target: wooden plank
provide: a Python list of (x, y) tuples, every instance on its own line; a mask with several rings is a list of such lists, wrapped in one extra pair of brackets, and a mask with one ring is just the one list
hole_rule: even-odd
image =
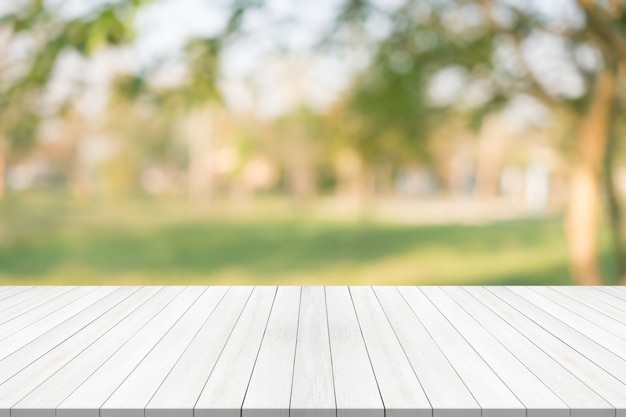
[(449, 322), (436, 308), (430, 300), (416, 287), (402, 287), (400, 292), (411, 308), (420, 319), (434, 340), (438, 345), (459, 375), (466, 384), (481, 408), (483, 416), (502, 416), (521, 417), (526, 415), (526, 409), (511, 391)]
[(34, 288), (27, 293), (33, 293), (34, 297), (26, 304), (14, 306), (4, 311), (0, 316), (0, 338), (4, 338), (3, 333), (10, 330), (4, 330), (6, 327), (8, 322), (18, 319), (22, 320), (22, 326), (26, 325), (42, 316), (36, 312), (37, 308), (45, 307), (47, 303), (53, 302), (54, 299), (76, 288), (77, 287), (45, 287), (41, 289)]
[[(32, 288), (24, 287), (9, 287), (4, 291), (9, 294), (11, 294), (3, 298), (0, 294), (0, 317), (2, 317), (1, 322), (7, 321), (7, 315), (11, 314), (10, 311), (16, 310), (24, 312), (25, 306), (19, 304), (27, 302), (42, 293), (50, 293), (55, 287), (36, 287)], [(20, 291), (9, 291), (12, 289)]]
[(416, 416), (421, 417), (432, 416), (432, 408), (413, 370), (409, 361), (372, 289), (367, 287), (349, 287), (361, 330), (378, 384), (385, 409), (385, 417), (401, 417)]
[(290, 415), (297, 417), (323, 417), (336, 416), (336, 406), (334, 390), (326, 305), (324, 289), (320, 287), (303, 287), (302, 291), (294, 370), (293, 383), (290, 408)]
[(249, 298), (253, 287), (232, 287), (207, 321), (163, 382), (147, 406), (145, 411), (146, 417), (193, 417), (193, 408), (214, 367), (217, 360), (225, 345)]
[[(85, 380), (150, 319), (166, 304), (170, 302), (179, 291), (170, 292), (162, 291), (158, 296), (154, 294), (163, 288), (153, 287), (141, 292), (122, 304), (122, 309), (115, 308), (110, 310), (107, 318), (110, 323), (104, 322), (97, 323), (104, 328), (99, 332), (101, 336), (93, 344), (89, 345), (62, 368), (32, 391), (14, 406), (11, 413), (13, 417), (55, 417), (55, 408)], [(122, 325), (114, 328), (110, 324), (112, 320), (121, 321)]]
[[(621, 323), (626, 324), (626, 301), (622, 301), (610, 295), (595, 288), (575, 287), (557, 287), (554, 289), (566, 295), (576, 302), (582, 303), (604, 314), (608, 317)], [(584, 289), (586, 291), (580, 291), (580, 289)]]
[(37, 294), (36, 298), (30, 303), (21, 307), (15, 308), (0, 317), (0, 341), (4, 340), (17, 331), (43, 318), (66, 305), (76, 300), (73, 292), (78, 291), (82, 293), (86, 293), (90, 291), (95, 291), (94, 287), (60, 287), (51, 289), (49, 294), (44, 292)]
[[(115, 291), (119, 287), (110, 287), (86, 288), (79, 288), (67, 294), (67, 300), (65, 294), (58, 298), (63, 298), (63, 304), (59, 309), (57, 304), (54, 309), (31, 323), (22, 327), (10, 326), (12, 328), (6, 332), (11, 334), (0, 341), (0, 358), (4, 358), (43, 334), (49, 331), (75, 315), (80, 313), (91, 305)], [(7, 325), (11, 323), (18, 324), (11, 320)], [(48, 310), (42, 308), (38, 310)]]
[[(135, 333), (100, 366), (85, 380), (57, 407), (56, 416), (61, 417), (79, 416), (84, 417), (99, 417), (99, 409), (110, 396), (154, 346), (178, 320), (196, 299), (201, 295), (197, 288), (189, 287), (184, 289), (146, 324)], [(106, 349), (102, 342), (98, 344)]]
[[(557, 304), (570, 312), (572, 314), (567, 314), (568, 318), (576, 320), (574, 322), (579, 329), (582, 325), (586, 328), (590, 327), (599, 328), (613, 337), (619, 338), (621, 343), (626, 345), (626, 324), (622, 323), (617, 319), (605, 314), (589, 305), (588, 299), (594, 299), (588, 296), (581, 300), (577, 300), (571, 297), (567, 294), (552, 288), (544, 287), (541, 290), (541, 296), (553, 303)], [(626, 350), (626, 349), (618, 349), (613, 353), (618, 353)], [(537, 289), (531, 289), (536, 293)], [(626, 311), (622, 316), (626, 316)], [(583, 319), (578, 322), (578, 318)]]
[(274, 417), (329, 416), (338, 417), (480, 417), (499, 416), (549, 417), (626, 417), (626, 293), (623, 289), (562, 287), (549, 288), (375, 287), (232, 287), (146, 288), (126, 287), (50, 288), (0, 287), (0, 348), (0, 417)]
[[(502, 302), (483, 288), (475, 287), (467, 288), (451, 287), (446, 289), (455, 302), (476, 320), (505, 347), (522, 362), (570, 408), (576, 410), (572, 415), (604, 416), (613, 415), (614, 411), (611, 405), (581, 381), (562, 364), (558, 362), (537, 346), (531, 338), (533, 333), (532, 329), (525, 332), (525, 320), (516, 316), (516, 310), (502, 303), (499, 310), (497, 302)], [(496, 301), (495, 305), (487, 306), (492, 301)], [(507, 318), (514, 324), (510, 323)]]
[[(614, 416), (616, 407), (619, 415), (623, 415), (622, 411), (626, 401), (622, 393), (626, 391), (626, 386), (612, 375), (596, 365), (579, 352), (579, 343), (587, 338), (581, 337), (571, 340), (571, 344), (565, 343), (552, 332), (542, 326), (554, 319), (542, 310), (505, 288), (489, 287), (489, 296), (480, 298), (483, 302), (506, 320), (541, 349), (604, 399), (612, 408), (607, 408), (601, 404), (595, 405), (586, 410), (580, 406), (571, 412), (579, 416), (594, 415)], [(523, 313), (519, 311), (519, 306), (523, 306)], [(573, 330), (556, 320), (567, 329)]]
[[(569, 409), (561, 399), (534, 374), (495, 337), (455, 302), (447, 291), (437, 287), (423, 287), (421, 289), (433, 304), (449, 321), (480, 356), (522, 403), (527, 410), (527, 417), (569, 417)], [(475, 360), (470, 357), (465, 357), (469, 360)]]
[(542, 296), (526, 288), (517, 287), (507, 291), (513, 293), (527, 302), (518, 304), (524, 306), (524, 314), (536, 321), (560, 339), (574, 347), (579, 352), (594, 363), (624, 383), (626, 383), (626, 361), (614, 352), (623, 352), (626, 348), (626, 342), (601, 329)]
[(434, 417), (481, 417), (480, 407), (464, 383), (422, 323), (411, 309), (395, 287), (375, 287), (375, 292), (386, 315), (389, 320), (396, 335), (404, 349), (413, 369), (418, 376), (426, 395), (432, 406)]
[(298, 326), (301, 295), (301, 287), (279, 287), (262, 341), (261, 346), (245, 397), (242, 409), (242, 417), (289, 417), (289, 412)]
[(259, 350), (261, 342), (276, 293), (276, 287), (256, 287), (253, 291), (252, 295), (222, 352), (194, 408), (194, 417), (209, 417), (216, 416), (223, 417), (240, 417), (245, 394)]
[[(110, 329), (122, 330), (126, 327), (115, 327), (119, 320), (128, 315), (129, 308), (135, 303), (140, 302), (145, 293), (150, 296), (153, 290), (147, 289), (137, 296), (128, 298), (107, 312), (82, 331), (78, 332), (55, 347), (0, 385), (0, 417), (8, 417), (8, 409), (14, 405), (41, 384), (45, 381), (50, 387), (57, 381), (66, 382), (66, 385), (60, 384), (55, 389), (66, 389), (73, 390), (71, 383), (72, 378), (80, 378), (80, 372), (91, 372), (88, 367), (78, 367), (69, 373), (65, 373), (68, 378), (63, 380), (64, 366), (74, 360), (80, 353), (102, 337), (106, 337)], [(22, 353), (20, 349), (16, 354)], [(17, 356), (16, 361), (21, 359)]]
[(42, 356), (47, 353), (66, 340), (82, 330), (87, 330), (91, 331), (92, 322), (96, 320), (108, 311), (114, 306), (135, 292), (138, 288), (123, 287), (117, 290), (97, 302), (93, 304), (80, 314), (72, 317), (58, 326), (36, 338), (16, 351), (0, 360), (0, 383), (4, 382)]
[[(604, 291), (600, 288), (596, 287), (592, 287), (590, 290), (590, 295), (602, 301), (602, 302), (610, 305), (622, 312), (626, 312), (626, 300), (615, 296), (615, 292), (612, 288), (606, 289), (609, 291)], [(573, 287), (574, 290), (577, 287)]]
[(556, 287), (557, 290), (565, 289), (571, 294), (575, 294), (579, 298), (584, 298), (589, 297), (600, 300), (603, 302), (613, 306), (622, 312), (626, 312), (626, 300), (618, 296), (615, 287), (578, 286), (565, 286), (561, 287)]
[(593, 288), (606, 293), (613, 297), (614, 297), (622, 302), (626, 302), (626, 290), (624, 287), (616, 286), (609, 287), (603, 286), (599, 286), (597, 287), (593, 287)]
[(26, 291), (32, 290), (34, 288), (31, 286), (3, 286), (5, 287), (0, 287), (2, 289), (2, 293), (0, 293), (0, 305), (13, 296), (23, 292)]
[(144, 409), (166, 376), (223, 297), (227, 289), (223, 287), (214, 287), (209, 289), (198, 287), (195, 288), (201, 295), (172, 327), (167, 332), (100, 408), (100, 417), (144, 417)]
[(347, 287), (326, 287), (326, 296), (330, 345), (337, 410), (337, 417), (384, 417), (384, 408), (380, 393), (353, 305), (349, 291)]

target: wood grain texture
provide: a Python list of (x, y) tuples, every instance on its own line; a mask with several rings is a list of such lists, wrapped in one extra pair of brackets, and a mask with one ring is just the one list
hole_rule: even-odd
[(431, 405), (416, 375), (381, 306), (372, 289), (368, 287), (354, 287), (350, 290), (361, 329), (378, 383), (387, 416), (394, 417), (414, 416), (423, 417), (432, 415)]
[(329, 331), (329, 337), (338, 417), (383, 417), (385, 412), (378, 386), (369, 357), (349, 291), (347, 287), (327, 287), (326, 296)]
[(492, 303), (495, 299), (487, 290), (480, 288), (472, 288), (468, 290), (461, 288), (450, 288), (446, 291), (458, 305), (478, 322), (508, 350), (516, 357), (566, 404), (568, 410), (585, 410), (596, 409), (601, 411), (594, 415), (608, 415), (610, 411), (610, 404), (568, 370), (566, 366), (557, 361), (541, 349), (533, 340), (533, 332), (537, 330), (541, 335), (541, 330), (534, 327), (523, 318), (517, 315), (515, 310), (505, 304), (496, 302)]
[(436, 307), (420, 289), (416, 287), (402, 289), (401, 293), (411, 308), (419, 317), (423, 318), (423, 323), (442, 350), (459, 375), (463, 379), (481, 408), (483, 416), (498, 416), (523, 417), (527, 412), (517, 397), (511, 391), (502, 380), (459, 333), (449, 321)]
[(194, 416), (201, 417), (236, 417), (240, 416), (244, 398), (265, 331), (276, 293), (276, 287), (256, 287), (221, 354), (194, 407)]
[(223, 287), (215, 287), (204, 290), (191, 306), (156, 344), (100, 408), (100, 417), (144, 417), (144, 410), (150, 400), (181, 355), (221, 300), (227, 290)]
[(480, 407), (465, 384), (418, 317), (409, 306), (395, 287), (377, 287), (375, 292), (395, 333), (403, 348), (432, 406), (434, 417), (462, 416), (471, 417), (480, 417), (481, 413)]
[(19, 287), (0, 287), (0, 417), (478, 417), (626, 417), (626, 289), (619, 287), (126, 287)]
[[(596, 392), (604, 400), (600, 402), (592, 396), (586, 395), (579, 399), (590, 402), (588, 408), (577, 408), (572, 410), (572, 415), (587, 416), (609, 416), (614, 414), (616, 408), (621, 408), (626, 399), (623, 395), (626, 390), (624, 385), (603, 369), (598, 367), (579, 351), (580, 346), (588, 346), (589, 340), (580, 332), (575, 331), (537, 307), (533, 304), (514, 294), (510, 289), (492, 287), (488, 290), (497, 297), (490, 296), (488, 301), (491, 306), (498, 306), (497, 313), (508, 317), (512, 325), (520, 330), (524, 336), (529, 338), (542, 350), (564, 366), (571, 373)], [(571, 340), (569, 344), (564, 342), (557, 334)], [(522, 308), (523, 313), (518, 309)]]
[(280, 287), (278, 291), (261, 344), (260, 350), (253, 370), (243, 405), (242, 417), (289, 417), (289, 413), (296, 347), (296, 341), (298, 330), (301, 291), (300, 287)]
[(166, 377), (146, 408), (146, 417), (192, 417), (194, 407), (223, 349), (243, 311), (244, 307), (247, 303), (252, 292), (252, 287), (232, 287), (203, 326), (171, 371)]
[(63, 294), (55, 299), (54, 308), (46, 308), (46, 306), (37, 309), (38, 313), (32, 322), (29, 319), (28, 324), (21, 321), (22, 315), (15, 320), (5, 323), (7, 325), (0, 333), (4, 338), (0, 340), (0, 357), (4, 357), (12, 353), (76, 315), (82, 314), (88, 307), (114, 292), (118, 288), (112, 287), (105, 287), (95, 288), (81, 287), (73, 291)]
[(565, 417), (569, 416), (564, 403), (534, 374), (514, 355), (478, 322), (462, 308), (440, 288), (430, 287), (421, 289), (441, 313), (445, 312), (445, 316), (451, 324), (502, 381), (515, 395), (526, 409), (527, 417)]
[[(80, 415), (98, 417), (100, 408), (132, 371), (176, 322), (199, 296), (198, 292), (191, 288), (182, 289), (171, 286), (168, 290), (177, 292), (176, 297), (161, 310), (151, 316), (149, 321), (142, 327), (128, 334), (124, 334), (122, 338), (128, 337), (119, 348), (111, 347), (111, 351), (106, 351), (104, 362), (66, 398), (62, 402), (57, 408), (56, 412), (58, 417), (75, 415), (78, 409)], [(108, 344), (98, 344), (104, 349), (108, 348)], [(106, 354), (111, 354), (107, 358)]]
[(290, 409), (290, 415), (294, 417), (330, 417), (336, 415), (336, 406), (334, 390), (332, 365), (325, 294), (324, 287), (302, 287), (298, 334), (296, 344), (293, 382)]

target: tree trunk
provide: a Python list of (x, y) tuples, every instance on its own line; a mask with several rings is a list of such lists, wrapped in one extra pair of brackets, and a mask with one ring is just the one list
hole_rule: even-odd
[(494, 119), (487, 119), (483, 124), (479, 136), (479, 140), (477, 145), (476, 178), (474, 191), (475, 197), (483, 201), (492, 199), (498, 196), (502, 161), (503, 145), (506, 133), (500, 124)]
[(616, 82), (614, 69), (606, 68), (598, 74), (590, 99), (589, 106), (581, 121), (581, 125), (576, 138), (577, 146), (577, 156), (571, 174), (569, 207), (566, 219), (566, 229), (568, 237), (570, 262), (573, 277), (576, 283), (582, 285), (600, 285), (602, 282), (597, 253), (598, 233), (598, 225), (601, 208), (600, 185), (600, 180), (614, 104)]
[(605, 158), (604, 177), (604, 188), (606, 195), (608, 205), (607, 209), (613, 248), (613, 254), (617, 281), (622, 280), (626, 283), (626, 253), (624, 250), (622, 218), (620, 206), (614, 183), (613, 166), (613, 156), (616, 143), (616, 138), (614, 132), (611, 132)]
[(5, 141), (0, 137), (0, 200), (3, 200), (5, 196), (6, 190), (6, 150), (7, 146)]
[(188, 160), (187, 177), (188, 195), (189, 199), (198, 202), (208, 203), (212, 197), (213, 185), (213, 172), (214, 170), (212, 157), (214, 129), (215, 118), (209, 106), (191, 109), (186, 116), (185, 123), (186, 134), (188, 142)]
[(623, 236), (623, 221), (618, 193), (615, 188), (614, 173), (615, 154), (617, 150), (617, 134), (614, 123), (617, 114), (621, 110), (616, 106), (613, 111), (606, 152), (604, 160), (604, 171), (603, 175), (604, 183), (604, 190), (606, 195), (608, 219), (612, 241), (612, 249), (615, 267), (616, 282), (622, 281), (626, 285), (626, 254)]

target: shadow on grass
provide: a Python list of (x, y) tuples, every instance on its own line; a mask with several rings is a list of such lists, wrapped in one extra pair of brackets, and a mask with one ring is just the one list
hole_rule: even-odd
[[(483, 226), (404, 226), (375, 223), (330, 223), (318, 221), (208, 221), (189, 221), (143, 228), (111, 224), (106, 227), (89, 228), (53, 227), (21, 235), (17, 232), (15, 239), (0, 248), (0, 272), (14, 276), (42, 276), (69, 265), (108, 274), (131, 273), (209, 276), (220, 271), (236, 269), (267, 281), (278, 275), (322, 271), (327, 268), (355, 265), (365, 266), (383, 260), (436, 247), (445, 249), (451, 256), (437, 262), (455, 262), (470, 257), (492, 257), (494, 263), (498, 263), (498, 254), (500, 250), (518, 251), (523, 258), (525, 251), (540, 248), (560, 250), (564, 243), (560, 222), (555, 220), (502, 222)], [(553, 267), (534, 270), (533, 274), (504, 274), (495, 281), (483, 282), (489, 284), (569, 284), (567, 265), (563, 263)], [(460, 280), (457, 284), (468, 284)]]

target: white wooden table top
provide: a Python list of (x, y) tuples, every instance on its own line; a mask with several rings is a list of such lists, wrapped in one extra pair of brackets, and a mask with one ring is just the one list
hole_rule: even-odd
[(626, 287), (135, 287), (0, 287), (0, 417), (272, 417), (276, 416), (415, 417), (435, 416), (448, 417), (626, 417)]

